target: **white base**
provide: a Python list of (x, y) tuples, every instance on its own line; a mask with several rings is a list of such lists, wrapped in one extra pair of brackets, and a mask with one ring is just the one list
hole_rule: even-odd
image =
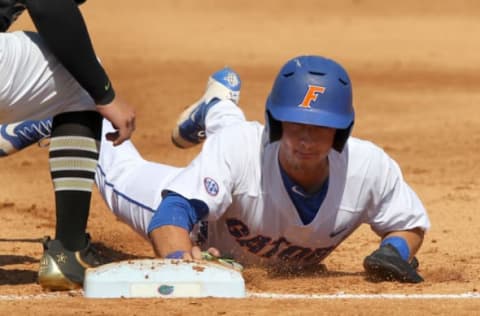
[(241, 273), (235, 270), (213, 263), (184, 261), (175, 259), (139, 259), (112, 263), (86, 270), (84, 285), (84, 296), (92, 298), (146, 298), (159, 297), (163, 298), (194, 297), (218, 297), (241, 298), (246, 296), (244, 280)]

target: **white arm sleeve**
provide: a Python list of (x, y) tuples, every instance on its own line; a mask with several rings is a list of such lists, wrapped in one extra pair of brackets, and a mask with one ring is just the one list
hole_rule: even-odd
[(166, 190), (175, 192), (183, 196), (188, 199), (197, 199), (206, 203), (209, 210), (209, 214), (207, 220), (216, 220), (221, 216), (232, 202), (232, 197), (235, 191), (245, 186), (246, 174), (253, 164), (248, 162), (255, 156), (255, 146), (259, 146), (258, 128), (253, 128), (253, 123), (245, 122), (222, 129), (221, 133), (217, 133), (207, 138), (200, 153), (166, 188)]

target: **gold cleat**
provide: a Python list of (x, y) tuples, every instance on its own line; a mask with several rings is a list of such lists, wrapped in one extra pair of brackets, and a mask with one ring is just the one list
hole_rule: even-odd
[(44, 288), (52, 291), (71, 290), (80, 288), (82, 285), (78, 283), (74, 282), (69, 279), (64, 275), (54, 259), (48, 254), (45, 252), (40, 261), (40, 266), (38, 274), (38, 283)]
[(70, 251), (64, 248), (62, 244), (59, 240), (53, 240), (46, 236), (43, 241), (44, 253), (40, 261), (40, 265), (38, 275), (38, 282), (44, 289), (54, 291), (72, 290), (82, 288), (86, 269), (92, 267), (100, 265), (95, 253), (90, 243), (90, 238), (87, 234), (87, 246), (83, 249), (76, 251)]

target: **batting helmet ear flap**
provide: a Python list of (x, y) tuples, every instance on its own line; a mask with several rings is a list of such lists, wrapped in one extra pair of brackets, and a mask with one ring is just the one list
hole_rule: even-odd
[(342, 152), (346, 142), (351, 133), (351, 131), (354, 123), (352, 120), (352, 122), (348, 128), (344, 129), (337, 129), (336, 132), (333, 144), (333, 149), (340, 153)]
[(274, 119), (268, 110), (266, 112), (266, 122), (268, 126), (267, 127), (269, 134), (269, 142), (271, 143), (276, 141), (280, 139), (282, 135), (282, 129), (281, 122)]

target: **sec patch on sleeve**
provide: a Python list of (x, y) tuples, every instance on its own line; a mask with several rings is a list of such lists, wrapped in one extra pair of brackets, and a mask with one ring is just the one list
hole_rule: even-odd
[(211, 178), (207, 177), (205, 177), (203, 183), (204, 181), (204, 186), (206, 190), (207, 193), (212, 196), (216, 196), (218, 194), (219, 190), (219, 186), (217, 182)]

